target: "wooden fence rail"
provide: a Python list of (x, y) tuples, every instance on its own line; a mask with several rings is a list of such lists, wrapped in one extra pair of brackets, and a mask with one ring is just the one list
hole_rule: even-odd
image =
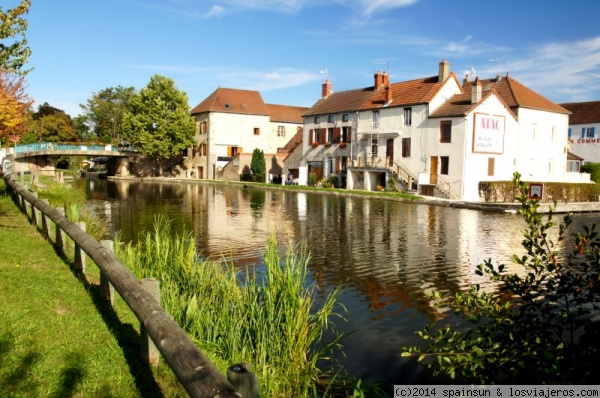
[[(76, 250), (82, 250), (94, 261), (109, 282), (129, 306), (139, 320), (143, 328), (190, 396), (202, 398), (215, 397), (224, 398), (241, 397), (232, 384), (206, 357), (158, 302), (151, 293), (144, 289), (139, 280), (116, 258), (108, 245), (102, 244), (87, 234), (79, 227), (68, 220), (62, 212), (52, 207), (22, 186), (13, 181), (9, 174), (3, 177), (14, 200), (37, 226), (38, 213), (42, 218), (42, 228), (47, 228), (47, 217), (56, 225), (56, 236), (55, 243), (62, 248), (64, 244), (62, 234), (65, 233), (75, 242)], [(255, 382), (256, 376), (249, 371), (247, 364), (236, 364), (227, 369), (233, 376), (229, 378), (237, 385), (240, 379), (248, 375)], [(244, 398), (258, 398), (258, 387), (255, 383), (254, 394), (244, 394)]]

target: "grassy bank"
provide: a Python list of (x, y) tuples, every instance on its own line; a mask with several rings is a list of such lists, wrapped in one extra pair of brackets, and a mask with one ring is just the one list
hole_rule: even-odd
[[(335, 289), (325, 297), (317, 296), (316, 286), (307, 286), (307, 265), (310, 255), (301, 247), (288, 247), (285, 256), (280, 255), (278, 244), (273, 236), (267, 243), (265, 253), (265, 270), (261, 273), (241, 273), (230, 263), (198, 259), (193, 237), (186, 234), (173, 239), (168, 222), (158, 218), (154, 230), (141, 236), (138, 244), (118, 245), (117, 257), (139, 278), (154, 277), (161, 282), (161, 299), (163, 306), (195, 341), (217, 367), (224, 369), (233, 363), (248, 362), (258, 377), (262, 397), (297, 397), (320, 396), (327, 383), (323, 378), (331, 377), (332, 373), (327, 374), (328, 367), (323, 367), (334, 350), (341, 349), (339, 339), (326, 340), (322, 334), (333, 327), (332, 321), (343, 309), (335, 305), (340, 289)], [(354, 386), (341, 386), (342, 376), (337, 387), (352, 396)]]
[(87, 278), (80, 280), (70, 270), (70, 257), (58, 257), (53, 248), (18, 209), (6, 193), (4, 180), (0, 181), (0, 293), (0, 395), (8, 397), (56, 397), (75, 396), (114, 397), (183, 397), (187, 395), (165, 363), (153, 369), (139, 361), (139, 325), (134, 315), (117, 295), (114, 310), (101, 301), (98, 290), (98, 271), (89, 261)]

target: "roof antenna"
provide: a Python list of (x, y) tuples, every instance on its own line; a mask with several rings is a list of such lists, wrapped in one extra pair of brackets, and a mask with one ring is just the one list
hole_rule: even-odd
[(497, 73), (500, 74), (499, 67), (499, 58), (493, 58), (488, 60), (490, 61), (488, 62), (495, 62), (497, 66)]
[[(386, 67), (386, 74), (390, 75), (389, 74), (388, 63), (386, 60), (386, 62), (374, 63), (376, 65), (385, 65)], [(375, 69), (374, 72), (372, 73), (375, 73)]]
[(326, 67), (325, 69), (320, 71), (320, 73), (325, 75), (327, 79), (328, 74), (328, 70)]

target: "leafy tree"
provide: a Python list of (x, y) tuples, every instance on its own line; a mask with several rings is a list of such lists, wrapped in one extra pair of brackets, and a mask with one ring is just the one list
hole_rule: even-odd
[(591, 174), (591, 178), (596, 184), (600, 183), (600, 163), (586, 163), (581, 166), (580, 172), (589, 173)]
[(38, 110), (32, 114), (32, 119), (37, 123), (37, 135), (39, 140), (51, 142), (73, 142), (79, 140), (71, 117), (62, 110), (53, 107), (46, 102), (43, 104), (38, 106)]
[(129, 110), (124, 113), (122, 126), (123, 137), (155, 163), (159, 170), (159, 175), (162, 175), (162, 165), (165, 160), (179, 154), (186, 148), (192, 146), (194, 142), (195, 128), (194, 122), (189, 113), (188, 97), (186, 93), (177, 89), (173, 80), (156, 74), (142, 90), (131, 99)]
[(80, 139), (84, 141), (94, 141), (96, 137), (94, 135), (91, 131), (87, 123), (88, 119), (83, 115), (78, 115), (72, 119), (75, 131), (76, 136)]
[[(1, 5), (0, 8), (0, 71), (15, 73), (21, 75), (27, 74), (32, 69), (26, 70), (21, 69), (28, 61), (31, 51), (24, 35), (28, 25), (27, 21), (22, 17), (29, 12), (30, 4), (30, 0), (23, 0), (17, 7), (3, 12)], [(14, 42), (8, 42), (9, 39), (14, 39)]]
[(262, 149), (255, 148), (252, 156), (250, 170), (253, 176), (253, 180), (256, 182), (264, 182), (266, 177), (266, 163), (264, 153)]
[(110, 87), (93, 94), (88, 100), (86, 104), (79, 104), (84, 113), (83, 115), (86, 119), (87, 124), (91, 126), (93, 134), (102, 142), (111, 143), (117, 145), (121, 144), (121, 132), (124, 113), (128, 110), (130, 101), (136, 94), (135, 89), (131, 87), (126, 88), (119, 86), (115, 88)]
[(29, 97), (25, 91), (26, 87), (24, 77), (11, 72), (4, 72), (0, 70), (0, 140), (7, 143), (9, 135), (22, 135), (27, 129), (27, 113), (33, 102)]
[(527, 188), (516, 172), (514, 179), (521, 193), (517, 198), (521, 205), (520, 213), (527, 224), (522, 244), (528, 253), (520, 257), (514, 254), (513, 262), (522, 267), (523, 272), (506, 273), (504, 264), (497, 267), (489, 260), (478, 267), (477, 275), (487, 275), (501, 287), (500, 294), (483, 292), (478, 284), (467, 293), (459, 293), (448, 301), (440, 291), (433, 294), (433, 298), (454, 308), (457, 314), (462, 314), (474, 327), (464, 332), (445, 326), (434, 332), (428, 328), (418, 334), (430, 344), (426, 349), (415, 347), (405, 348), (404, 356), (414, 355), (437, 373), (443, 373), (479, 384), (535, 384), (558, 383), (593, 384), (597, 381), (595, 366), (600, 358), (598, 311), (600, 302), (600, 239), (594, 225), (572, 235), (574, 242), (572, 253), (563, 254), (561, 250), (566, 243), (567, 229), (572, 221), (572, 215), (565, 216), (557, 231), (551, 231), (555, 226), (551, 212), (545, 222), (537, 211), (539, 202), (528, 199)]

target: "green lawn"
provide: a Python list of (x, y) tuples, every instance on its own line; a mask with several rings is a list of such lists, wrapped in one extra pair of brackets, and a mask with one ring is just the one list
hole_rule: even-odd
[(52, 246), (17, 208), (5, 191), (5, 182), (0, 180), (0, 397), (183, 397), (187, 395), (166, 364), (162, 362), (156, 369), (143, 364), (139, 358), (139, 325), (137, 319), (116, 293), (114, 309), (102, 302), (99, 295), (97, 267), (88, 259), (86, 278), (80, 279), (71, 271), (70, 260), (72, 253), (66, 257), (59, 257)]

